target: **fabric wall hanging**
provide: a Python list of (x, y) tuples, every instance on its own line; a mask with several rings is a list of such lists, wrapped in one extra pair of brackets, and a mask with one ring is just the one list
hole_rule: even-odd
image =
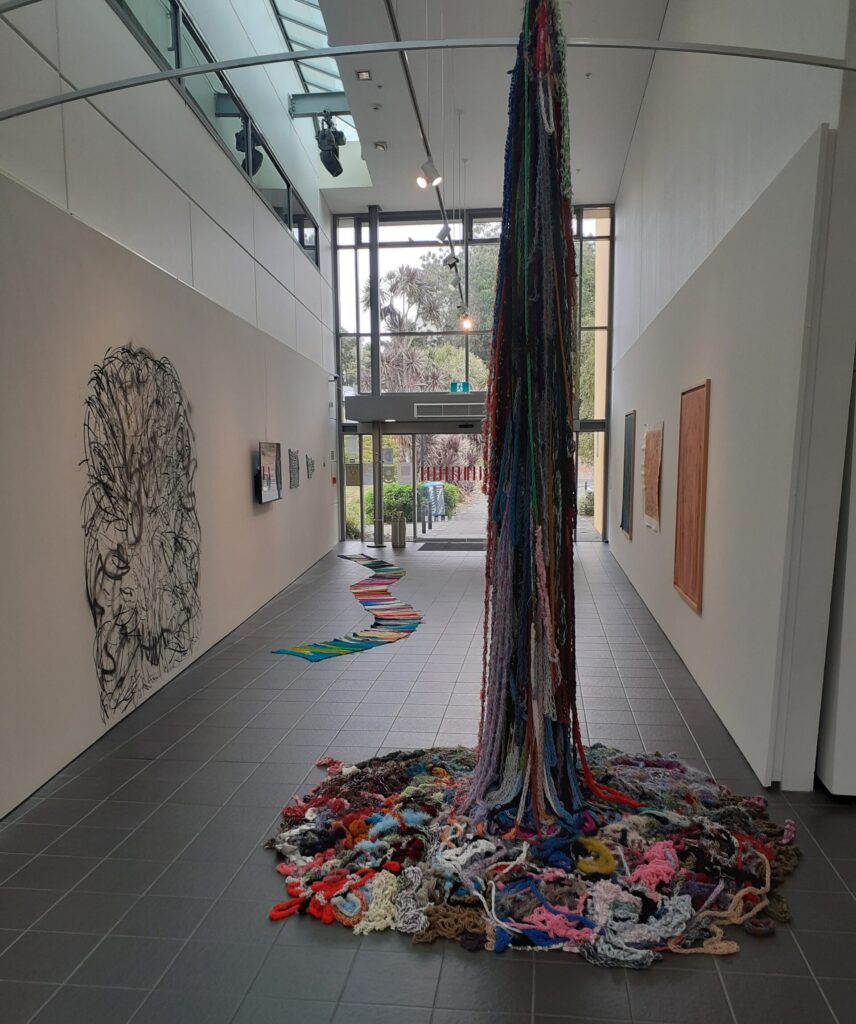
[(622, 531), (632, 540), (633, 505), (634, 491), (635, 442), (636, 430), (636, 411), (625, 414), (623, 460), (621, 517), (620, 522)]
[(655, 532), (660, 532), (660, 484), (664, 427), (664, 423), (660, 422), (651, 426), (646, 426), (643, 437), (641, 473), (642, 477), (643, 515), (645, 526)]

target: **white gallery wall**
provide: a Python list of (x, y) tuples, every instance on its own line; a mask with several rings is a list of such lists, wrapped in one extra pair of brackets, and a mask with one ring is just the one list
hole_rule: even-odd
[[(317, 184), (317, 154), (308, 125), (294, 125), (285, 113), (295, 71), (285, 68), (235, 84), (254, 91), (244, 98), (320, 227), (320, 268), (311, 262), (173, 85), (166, 83), (71, 104), (0, 124), (0, 350), (2, 354), (0, 470), (16, 487), (3, 489), (2, 562), (5, 581), (2, 596), (2, 641), (8, 652), (0, 686), (0, 815), (20, 801), (103, 733), (92, 648), (94, 629), (85, 598), (81, 521), (83, 404), (89, 372), (109, 348), (133, 342), (173, 361), (189, 398), (198, 454), (197, 499), (202, 531), (201, 579), (202, 631), (194, 657), (225, 635), (326, 552), (338, 537), (338, 489), (332, 483), (331, 451), (338, 452), (334, 387), (328, 381), (335, 364), (330, 218)], [(5, 107), (73, 88), (157, 70), (153, 62), (106, 0), (42, 1), (0, 17), (0, 92)], [(248, 52), (262, 47), (275, 25), (267, 0), (236, 0), (220, 5), (192, 4), (194, 16), (213, 46)], [(250, 454), (263, 438), (301, 450), (301, 486), (264, 510), (252, 502)], [(306, 480), (304, 454), (315, 457), (316, 475)]]
[[(11, 180), (0, 177), (0, 302), (4, 311), (0, 348), (0, 476), (3, 480), (0, 551), (4, 582), (0, 596), (0, 643), (4, 652), (0, 696), (0, 815), (12, 808), (113, 724), (102, 722), (93, 654), (94, 629), (85, 594), (81, 505), (88, 480), (83, 459), (83, 419), (89, 373), (110, 348), (133, 342), (173, 361), (188, 399), (198, 461), (196, 499), (201, 529), (200, 583), (201, 631), (194, 658), (223, 637), (325, 553), (337, 539), (337, 506), (330, 452), (336, 445), (336, 423), (327, 413), (330, 387), (326, 370)], [(280, 502), (263, 507), (253, 501), (252, 454), (264, 438), (301, 451), (301, 483)], [(310, 481), (305, 475), (305, 454), (315, 457), (316, 473)]]
[[(826, 136), (820, 130), (718, 245), (616, 365), (614, 370), (611, 466), (612, 496), (610, 544), (612, 551), (762, 780), (769, 783), (781, 597), (784, 588), (793, 461), (816, 202)], [(711, 399), (702, 613), (697, 615), (673, 587), (678, 434), (681, 391), (711, 379)], [(638, 469), (644, 425), (664, 421), (660, 533), (643, 526), (641, 484), (636, 474), (632, 541), (618, 528), (623, 460), (623, 418), (636, 409)]]
[[(658, 54), (652, 70), (617, 200), (613, 376), (610, 533), (611, 549), (763, 782), (780, 781), (788, 788), (809, 788), (813, 780), (856, 322), (846, 275), (854, 260), (853, 103), (843, 106), (840, 73), (729, 58)], [(791, 0), (707, 3), (679, 0), (670, 4), (662, 36), (844, 56), (848, 46), (847, 0), (808, 5)], [(712, 382), (702, 613), (693, 612), (672, 586), (680, 393), (708, 377)], [(632, 542), (620, 530), (623, 416), (635, 408), (639, 444), (645, 423), (666, 421), (661, 489), (662, 533), (643, 527), (638, 466)]]
[[(614, 360), (615, 364), (683, 284), (821, 124), (837, 127), (840, 100), (841, 72), (732, 57), (661, 52), (655, 56), (616, 202), (616, 252), (614, 322)], [(844, 57), (850, 0), (670, 0), (661, 35), (662, 39), (775, 49)]]

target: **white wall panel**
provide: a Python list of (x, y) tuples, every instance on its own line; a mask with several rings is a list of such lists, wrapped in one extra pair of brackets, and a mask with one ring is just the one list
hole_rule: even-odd
[[(61, 112), (55, 108), (0, 123), (0, 169), (27, 183), (33, 189), (62, 206), (66, 204)], [(36, 53), (11, 27), (0, 20), (0, 94), (4, 106), (12, 106), (60, 92), (60, 81), (57, 72)]]
[(185, 165), (185, 178), (189, 194), (220, 226), (249, 251), (253, 251), (253, 193), (251, 187), (228, 157), (224, 154), (215, 140), (199, 124), (199, 131), (188, 135), (182, 147), (182, 153)]
[(317, 319), (321, 319), (321, 298), (322, 280), (318, 269), (315, 264), (310, 261), (304, 253), (297, 251), (295, 255), (295, 294)]
[(172, 84), (167, 82), (99, 97), (92, 103), (180, 188), (187, 191), (189, 182), (188, 152), (197, 152), (191, 141), (205, 131), (196, 114), (190, 109)]
[(303, 258), (302, 254), (296, 253), (296, 243), (288, 230), (258, 197), (252, 196), (254, 223), (254, 254), (259, 263), (283, 285), (294, 292), (294, 264), (296, 258)]
[(139, 44), (119, 17), (104, 0), (79, 0), (69, 3), (62, 1), (59, 5), (60, 72), (77, 88), (158, 70), (155, 63)]
[(39, 0), (39, 2), (9, 13), (4, 17), (16, 29), (37, 49), (39, 53), (57, 67), (59, 50), (57, 15), (57, 0)]
[(320, 322), (299, 300), (296, 305), (295, 325), (296, 347), (299, 352), (312, 361), (321, 364), (322, 358), (322, 345), (321, 336), (322, 328)]
[(323, 325), (332, 330), (335, 325), (334, 306), (332, 289), (326, 286), (322, 280), (321, 297), (321, 320)]
[(191, 262), (189, 224), (189, 201), (158, 169), (86, 102), (66, 106), (66, 153), (70, 210), (84, 221), (184, 281), (191, 282)]
[[(616, 204), (615, 353), (619, 359), (736, 222), (822, 123), (837, 124), (841, 77), (839, 72), (734, 58), (662, 53), (656, 56), (635, 131)], [(843, 55), (849, 0), (827, 0), (817, 5), (800, 0), (672, 0), (661, 37)]]
[(322, 325), (321, 332), (322, 355), (321, 362), (325, 369), (332, 373), (335, 371), (335, 336), (333, 331)]
[(200, 208), (191, 203), (191, 226), (193, 265), (193, 286), (215, 302), (251, 323), (256, 323), (254, 260)]
[(280, 283), (259, 265), (255, 264), (258, 327), (291, 348), (298, 350), (296, 342), (295, 313), (296, 299)]

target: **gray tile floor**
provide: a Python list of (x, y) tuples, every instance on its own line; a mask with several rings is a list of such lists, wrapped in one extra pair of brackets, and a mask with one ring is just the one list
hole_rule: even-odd
[[(413, 947), (396, 933), (360, 937), (304, 918), (271, 925), (265, 913), (284, 891), (261, 841), (272, 833), (281, 805), (320, 776), (313, 762), (326, 751), (351, 761), (401, 746), (472, 741), (477, 720), (480, 671), (483, 554), (423, 554), (410, 549), (399, 558), (409, 573), (395, 589), (426, 614), (418, 633), (395, 646), (315, 665), (269, 654), (270, 647), (337, 635), (363, 621), (347, 587), (362, 571), (330, 555), (118, 726), (0, 825), (0, 1020), (5, 1024), (154, 1024), (259, 1024), (297, 1022), (477, 1024), (559, 1024), (563, 1021), (632, 1021), (702, 1024), (788, 1020), (856, 1022), (856, 808), (820, 794), (773, 794), (776, 815), (796, 817), (805, 861), (788, 887), (795, 923), (767, 940), (745, 937), (740, 955), (724, 960), (673, 957), (646, 973), (597, 969), (567, 955), (468, 954), (452, 943)], [(675, 750), (739, 790), (758, 790), (757, 782), (705, 699), (604, 546), (584, 543), (578, 547), (579, 669), (588, 737), (628, 749)]]

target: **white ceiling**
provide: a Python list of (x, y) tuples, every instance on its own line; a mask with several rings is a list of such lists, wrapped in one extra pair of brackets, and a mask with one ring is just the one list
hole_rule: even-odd
[[(462, 180), (465, 175), (467, 208), (500, 206), (509, 78), (515, 55), (512, 49), (481, 49), (411, 54), (409, 59), (417, 95), (436, 161), (444, 177), (443, 190), (448, 207), (458, 207), (464, 200)], [(334, 213), (356, 212), (375, 202), (388, 211), (437, 208), (432, 190), (418, 190), (414, 178), (425, 156), (397, 53), (339, 59), (339, 65), (374, 186), (367, 188), (329, 188), (324, 195)], [(653, 56), (643, 51), (568, 50), (568, 83), (575, 201), (588, 204), (609, 203), (615, 199)], [(402, 39), (517, 37), (522, 17), (522, 0), (395, 0)], [(565, 0), (561, 5), (568, 37), (658, 38), (668, 0)], [(393, 39), (383, 0), (321, 0), (331, 46)], [(357, 82), (356, 69), (370, 68), (372, 82)], [(386, 153), (374, 150), (374, 140), (387, 141)], [(458, 149), (458, 111), (461, 111), (461, 145)]]

